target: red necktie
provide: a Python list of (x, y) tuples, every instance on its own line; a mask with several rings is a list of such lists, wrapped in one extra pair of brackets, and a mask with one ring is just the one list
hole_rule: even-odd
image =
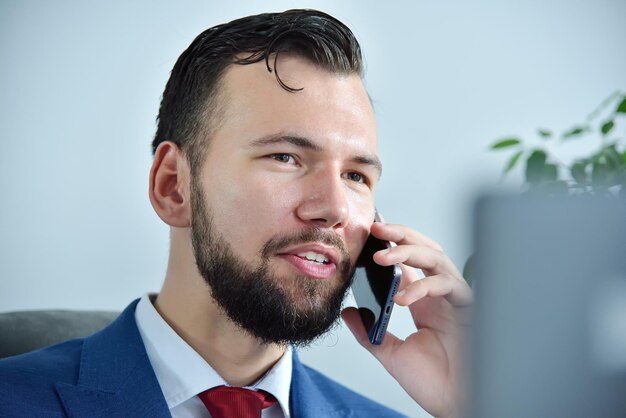
[(217, 386), (201, 393), (198, 396), (206, 406), (212, 418), (261, 418), (261, 410), (269, 407), (276, 403), (276, 398), (270, 394), (264, 391), (256, 391), (239, 387)]

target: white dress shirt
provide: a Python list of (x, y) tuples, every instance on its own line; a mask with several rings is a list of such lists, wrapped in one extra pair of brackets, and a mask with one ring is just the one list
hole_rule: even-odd
[[(146, 351), (173, 418), (202, 418), (210, 417), (208, 410), (196, 395), (215, 386), (228, 385), (220, 375), (167, 324), (154, 307), (152, 301), (157, 296), (145, 294), (136, 306), (135, 317), (139, 331), (145, 345)], [(277, 399), (277, 403), (262, 411), (262, 418), (289, 418), (289, 395), (292, 371), (292, 356), (291, 347), (288, 347), (281, 359), (262, 377), (253, 385), (246, 388), (261, 389), (270, 393)]]

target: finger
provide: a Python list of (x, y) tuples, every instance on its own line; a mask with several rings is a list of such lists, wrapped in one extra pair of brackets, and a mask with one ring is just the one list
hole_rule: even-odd
[(370, 345), (369, 341), (369, 337), (357, 308), (352, 307), (348, 307), (343, 309), (341, 313), (342, 318), (352, 333), (360, 344), (367, 348), (368, 343)]
[(408, 266), (404, 264), (400, 264), (400, 268), (402, 272), (400, 285), (399, 290), (403, 289), (415, 281), (420, 280), (420, 277), (417, 270), (415, 268)]
[(385, 266), (400, 263), (426, 270), (432, 275), (437, 274), (448, 273), (453, 275), (458, 278), (463, 277), (452, 261), (442, 252), (427, 246), (411, 245), (398, 245), (394, 247), (376, 252), (373, 257), (376, 263)]
[(348, 328), (356, 338), (357, 342), (373, 355), (386, 367), (389, 365), (390, 354), (394, 348), (404, 342), (388, 331), (386, 332), (382, 342), (380, 345), (375, 345), (370, 343), (367, 331), (364, 326), (357, 308), (351, 307), (346, 307), (341, 313), (342, 318), (346, 324)]
[(415, 244), (428, 247), (443, 252), (442, 247), (435, 241), (425, 235), (410, 228), (404, 225), (375, 222), (371, 228), (371, 233), (377, 238), (393, 242), (397, 244)]
[(408, 306), (427, 296), (434, 297), (445, 297), (450, 303), (456, 307), (464, 307), (472, 305), (473, 301), (473, 294), (471, 289), (464, 280), (455, 277), (447, 274), (430, 276), (412, 283), (397, 293), (394, 298), (395, 303), (404, 306)]

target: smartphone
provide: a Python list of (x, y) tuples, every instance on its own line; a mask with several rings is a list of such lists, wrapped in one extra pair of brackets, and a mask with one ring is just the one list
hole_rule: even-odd
[[(394, 305), (393, 298), (398, 289), (402, 273), (399, 264), (388, 266), (380, 266), (373, 261), (373, 254), (377, 251), (390, 248), (391, 244), (387, 241), (381, 240), (370, 234), (358, 259), (351, 287), (361, 318), (369, 334), (369, 341), (376, 346), (382, 343)], [(376, 212), (374, 222), (381, 222), (377, 211)]]

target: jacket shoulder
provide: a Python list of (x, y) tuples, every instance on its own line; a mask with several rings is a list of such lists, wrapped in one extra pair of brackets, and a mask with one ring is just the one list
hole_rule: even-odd
[(350, 416), (359, 417), (370, 417), (391, 418), (404, 417), (406, 416), (358, 393), (335, 381), (316, 370), (306, 365), (302, 365), (304, 370), (318, 390), (336, 410), (350, 411)]
[(73, 384), (77, 381), (83, 339), (75, 339), (31, 352), (6, 358), (0, 360), (0, 416), (4, 417), (23, 416), (27, 411), (30, 416), (55, 416), (53, 411), (58, 411), (62, 410), (55, 388), (55, 384), (62, 382)]

